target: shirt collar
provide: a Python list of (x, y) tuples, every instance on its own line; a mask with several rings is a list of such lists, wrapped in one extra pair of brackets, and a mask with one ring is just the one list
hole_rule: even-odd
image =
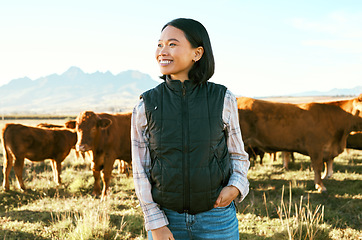
[(179, 80), (172, 80), (168, 74), (165, 81), (168, 87), (174, 91), (182, 91), (183, 86), (185, 86), (186, 90), (186, 92), (192, 91), (198, 84), (191, 80), (186, 80), (183, 82), (182, 82)]

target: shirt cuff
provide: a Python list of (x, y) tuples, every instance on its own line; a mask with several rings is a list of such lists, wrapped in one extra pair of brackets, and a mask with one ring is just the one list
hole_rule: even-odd
[(160, 228), (169, 224), (167, 217), (164, 212), (165, 211), (161, 210), (157, 207), (157, 208), (158, 209), (154, 208), (151, 214), (144, 214), (145, 223), (145, 227), (146, 231), (152, 230)]
[(238, 197), (234, 200), (239, 203), (239, 202), (243, 201), (245, 197), (246, 197), (249, 192), (249, 182), (246, 178), (245, 181), (241, 181), (237, 179), (237, 178), (232, 175), (229, 180), (228, 186), (232, 186), (231, 185), (237, 188), (238, 189), (240, 194), (239, 193)]

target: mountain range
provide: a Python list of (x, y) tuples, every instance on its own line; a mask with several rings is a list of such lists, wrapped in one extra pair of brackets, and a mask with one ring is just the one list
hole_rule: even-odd
[(13, 80), (6, 84), (0, 87), (0, 113), (5, 114), (77, 114), (81, 111), (86, 110), (92, 110), (96, 112), (109, 112), (130, 111), (137, 102), (141, 93), (159, 84), (148, 75), (137, 71), (130, 70), (114, 75), (110, 72), (97, 72), (89, 74), (83, 72), (79, 67), (70, 67), (67, 71), (60, 75), (54, 74), (34, 80), (27, 78), (28, 77)]
[[(104, 72), (84, 73), (79, 67), (71, 67), (61, 75), (55, 74), (33, 80), (27, 77), (23, 78), (15, 79), (0, 87), (0, 114), (57, 114), (62, 115), (66, 114), (75, 115), (84, 110), (91, 110), (97, 112), (110, 112), (131, 111), (133, 107), (137, 102), (141, 93), (149, 89), (158, 85), (159, 83), (146, 74), (132, 70), (125, 71), (115, 75), (108, 71)], [(293, 97), (308, 96), (356, 96), (362, 92), (362, 85), (351, 89), (333, 89), (328, 92), (307, 92), (288, 95)]]
[(355, 86), (357, 87), (347, 89), (347, 88), (342, 89), (336, 88), (330, 90), (325, 92), (317, 91), (312, 91), (297, 93), (289, 95), (294, 97), (309, 96), (357, 96), (362, 93), (362, 86)]

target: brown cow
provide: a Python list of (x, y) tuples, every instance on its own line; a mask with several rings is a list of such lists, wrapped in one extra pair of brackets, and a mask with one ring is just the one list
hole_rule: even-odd
[(239, 118), (241, 130), (245, 145), (259, 148), (266, 152), (280, 151), (297, 152), (310, 156), (312, 165), (315, 175), (314, 181), (317, 191), (326, 191), (321, 178), (321, 173), (323, 169), (323, 161), (332, 159), (343, 151), (346, 145), (346, 141), (347, 137), (352, 130), (362, 130), (362, 118), (350, 114), (344, 111), (339, 107), (332, 105), (316, 103), (312, 103), (301, 105), (271, 102), (244, 97), (238, 98)]
[[(322, 102), (320, 103), (327, 104), (337, 106), (349, 113), (356, 116), (362, 117), (362, 94), (358, 95), (360, 96), (347, 100), (342, 100), (334, 101)], [(324, 165), (325, 163), (325, 170), (323, 174), (322, 175), (322, 179), (326, 179), (330, 178), (333, 174), (333, 159), (328, 159), (330, 160), (325, 160)], [(287, 157), (283, 159), (283, 165), (287, 170), (290, 159)], [(307, 103), (304, 103), (300, 104), (296, 104), (302, 107)]]
[[(322, 102), (325, 104), (333, 105), (339, 107), (345, 111), (355, 116), (357, 116), (362, 117), (362, 94), (358, 95), (360, 96), (347, 100), (340, 100), (336, 101)], [(333, 158), (328, 160), (324, 161), (325, 166), (325, 170), (322, 176), (322, 179), (326, 179), (330, 178), (333, 174)]]
[[(37, 124), (37, 127), (50, 128), (66, 128), (75, 129), (76, 127), (76, 121), (69, 121), (62, 125), (58, 125), (46, 123), (41, 123)], [(75, 154), (77, 159), (82, 159), (85, 164), (86, 162), (86, 158), (89, 158), (91, 162), (93, 157), (92, 151), (88, 151), (84, 152), (84, 151), (77, 151), (74, 145)], [(122, 160), (119, 160), (118, 163), (118, 172), (119, 174), (123, 173), (129, 176), (129, 168), (127, 163)]]
[(70, 120), (66, 122), (63, 125), (59, 125), (46, 123), (40, 123), (36, 125), (36, 127), (47, 128), (65, 128), (74, 129), (76, 125), (76, 121), (74, 120)]
[[(346, 100), (336, 101), (326, 102), (326, 104), (329, 104), (334, 105), (339, 107), (345, 111), (352, 114), (353, 115), (357, 116), (362, 117), (362, 94), (361, 94), (357, 97), (352, 99)], [(333, 159), (329, 160), (329, 161), (325, 162), (325, 171), (322, 177), (323, 178), (329, 178), (332, 176), (333, 172)], [(347, 147), (348, 149), (348, 139), (350, 139), (349, 141), (358, 141), (358, 135), (356, 136), (348, 137), (347, 140)]]
[(6, 124), (2, 132), (2, 140), (4, 151), (4, 162), (3, 175), (4, 173), (3, 187), (5, 191), (9, 190), (9, 175), (12, 167), (14, 164), (14, 170), (19, 186), (22, 190), (26, 190), (23, 182), (22, 175), (24, 164), (24, 159), (26, 158), (34, 162), (43, 161), (50, 158), (54, 176), (54, 179), (57, 184), (61, 184), (61, 163), (67, 156), (76, 143), (77, 139), (77, 135), (74, 131), (67, 129), (47, 129), (27, 126), (19, 124)]
[(95, 113), (91, 111), (86, 111), (79, 114), (76, 121), (76, 127), (78, 139), (76, 146), (76, 149), (80, 151), (93, 151), (93, 156), (92, 169), (95, 182), (93, 194), (99, 195), (101, 191), (100, 180), (100, 174), (102, 170), (102, 180), (103, 184), (102, 199), (105, 198), (111, 177), (114, 162), (116, 159), (123, 160), (129, 164), (131, 164), (131, 113), (112, 114), (100, 113)]
[[(65, 122), (64, 125), (60, 125), (45, 123), (40, 123), (36, 125), (36, 127), (47, 128), (49, 129), (54, 128), (58, 129), (61, 128), (66, 128), (75, 129), (75, 127), (76, 121), (72, 120)], [(85, 164), (86, 160), (86, 152), (81, 152), (76, 150), (74, 144), (74, 147), (73, 147), (75, 151), (74, 150), (77, 159), (82, 159)], [(88, 156), (90, 156), (90, 153), (88, 153)]]

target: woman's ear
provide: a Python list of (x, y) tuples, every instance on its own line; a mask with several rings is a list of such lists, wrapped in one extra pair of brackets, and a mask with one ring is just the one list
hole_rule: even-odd
[(204, 51), (204, 48), (201, 46), (200, 46), (196, 48), (195, 51), (195, 55), (194, 62), (196, 62), (200, 60), (203, 55)]

